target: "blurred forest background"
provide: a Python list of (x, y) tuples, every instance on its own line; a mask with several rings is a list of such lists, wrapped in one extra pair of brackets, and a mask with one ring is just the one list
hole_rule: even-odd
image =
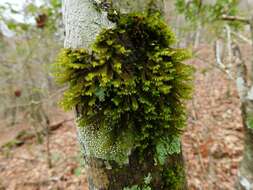
[[(57, 0), (25, 1), (20, 8), (13, 3), (6, 3), (1, 0), (0, 5), (0, 133), (0, 190), (21, 190), (66, 189), (70, 190), (85, 189), (86, 182), (80, 150), (77, 140), (73, 113), (64, 113), (56, 104), (66, 87), (57, 86), (54, 82), (51, 72), (51, 67), (59, 50), (63, 47), (64, 29), (62, 18), (61, 2)], [(245, 67), (249, 70), (253, 59), (252, 51), (253, 35), (250, 31), (250, 25), (236, 20), (250, 17), (253, 10), (253, 0), (187, 0), (166, 0), (166, 20), (176, 33), (178, 40), (177, 46), (191, 49), (194, 57), (188, 62), (196, 68), (194, 97), (188, 104), (189, 115), (188, 126), (184, 134), (183, 143), (183, 148), (187, 169), (189, 189), (194, 190), (232, 190), (237, 176), (238, 165), (242, 158), (244, 137), (241, 110), (240, 89), (235, 85), (241, 70), (242, 77), (247, 78)]]

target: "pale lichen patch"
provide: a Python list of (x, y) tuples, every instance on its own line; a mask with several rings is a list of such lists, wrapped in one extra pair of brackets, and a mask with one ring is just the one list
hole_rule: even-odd
[(127, 131), (121, 133), (117, 138), (118, 139), (114, 139), (111, 135), (113, 128), (109, 127), (98, 127), (100, 128), (95, 130), (94, 131), (93, 126), (80, 126), (78, 123), (79, 129), (78, 127), (79, 139), (80, 141), (83, 146), (84, 151), (84, 155), (90, 157), (94, 157), (99, 158), (105, 160), (114, 161), (121, 165), (122, 164), (128, 164), (128, 157), (131, 153), (131, 151), (134, 146), (134, 137), (133, 133), (130, 129)]

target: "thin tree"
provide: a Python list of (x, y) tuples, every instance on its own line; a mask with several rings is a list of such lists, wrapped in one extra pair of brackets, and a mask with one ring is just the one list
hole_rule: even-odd
[[(237, 74), (236, 81), (238, 93), (240, 97), (241, 103), (241, 109), (243, 124), (245, 131), (245, 141), (244, 139), (245, 144), (244, 148), (243, 159), (240, 164), (238, 175), (238, 179), (237, 188), (239, 190), (248, 190), (253, 189), (253, 165), (252, 167), (253, 159), (253, 69), (252, 71), (253, 65), (253, 54), (252, 57), (250, 68), (245, 64), (242, 55), (240, 51), (239, 46), (236, 46), (233, 50), (235, 59), (237, 64)], [(250, 26), (251, 39), (252, 49), (253, 53), (253, 15), (251, 18), (247, 18), (236, 16), (223, 15), (221, 19), (230, 22), (240, 22), (246, 25)], [(247, 73), (250, 73), (248, 78)]]
[[(201, 19), (205, 21), (201, 24), (211, 24), (213, 27), (215, 22), (220, 22), (220, 26), (225, 27), (227, 42), (227, 49), (228, 55), (227, 64), (223, 62), (221, 55), (222, 51), (220, 39), (216, 39), (215, 48), (215, 54), (217, 65), (227, 74), (228, 78), (234, 80), (236, 84), (241, 103), (241, 111), (244, 129), (245, 129), (245, 145), (243, 155), (243, 159), (240, 164), (238, 175), (238, 179), (236, 183), (236, 189), (241, 190), (249, 190), (253, 189), (253, 116), (253, 14), (249, 18), (238, 16), (238, 1), (232, 1), (224, 0), (216, 1), (214, 4), (206, 3), (205, 6), (199, 7), (199, 1), (193, 1), (186, 3), (186, 0), (177, 0), (177, 8), (180, 13), (184, 13), (187, 19), (194, 23), (196, 20)], [(252, 57), (251, 64), (248, 68), (244, 60), (239, 46), (237, 43), (233, 42), (232, 35), (241, 40), (252, 45)], [(238, 32), (232, 32), (231, 28), (231, 24), (238, 24), (238, 23), (249, 26), (251, 39), (248, 39)], [(196, 14), (191, 14), (199, 8), (201, 8), (203, 17), (201, 18), (196, 17)], [(236, 76), (233, 76), (232, 65), (236, 66)], [(189, 8), (189, 4), (193, 7), (194, 8)]]
[(58, 70), (56, 75), (59, 81), (69, 84), (69, 90), (65, 92), (64, 99), (62, 103), (65, 108), (75, 108), (79, 139), (82, 146), (85, 159), (89, 185), (89, 190), (149, 190), (154, 189), (165, 190), (179, 190), (186, 189), (186, 180), (180, 138), (186, 119), (184, 100), (190, 97), (192, 82), (192, 67), (181, 62), (190, 56), (185, 50), (173, 48), (175, 38), (173, 33), (163, 20), (163, 0), (114, 0), (110, 1), (88, 0), (64, 0), (64, 18), (66, 35), (65, 48), (60, 54), (56, 66)]

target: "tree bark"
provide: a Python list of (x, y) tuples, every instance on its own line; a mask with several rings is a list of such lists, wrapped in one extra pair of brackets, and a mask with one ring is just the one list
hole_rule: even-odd
[[(146, 190), (182, 190), (186, 189), (186, 182), (182, 152), (178, 154), (174, 154), (168, 157), (163, 168), (155, 164), (154, 156), (151, 150), (146, 150), (142, 153), (119, 145), (131, 144), (131, 136), (119, 142), (115, 142), (113, 146), (108, 149), (103, 148), (107, 146), (107, 134), (111, 132), (101, 130), (96, 133), (92, 132), (87, 126), (82, 128), (78, 127), (78, 137), (84, 153), (88, 181), (90, 190)], [(102, 28), (109, 28), (115, 25), (107, 19), (107, 13), (103, 10), (98, 10), (94, 4), (100, 3), (100, 0), (65, 0), (64, 5), (64, 18), (66, 35), (64, 48), (88, 48), (100, 32)], [(163, 0), (112, 0), (113, 7), (122, 13), (137, 12), (142, 12), (155, 9), (163, 12)], [(80, 117), (78, 107), (76, 118)], [(132, 130), (130, 133), (134, 133)], [(119, 162), (119, 157), (121, 158)]]
[(243, 159), (240, 164), (238, 175), (238, 180), (237, 187), (235, 187), (239, 190), (252, 190), (253, 188), (253, 138), (253, 102), (249, 100), (248, 100), (242, 103), (242, 115), (243, 123), (245, 131), (244, 148), (244, 152)]
[[(251, 88), (247, 90), (245, 95), (243, 96), (245, 97), (242, 101), (242, 107), (241, 105), (243, 124), (245, 130), (244, 149), (244, 151), (243, 160), (241, 161), (239, 170), (238, 175), (238, 180), (237, 187), (235, 187), (239, 190), (252, 190), (253, 188), (253, 135), (253, 67), (252, 69), (253, 63), (253, 54), (252, 56), (252, 60), (250, 77), (251, 81)], [(251, 35), (252, 47), (252, 51), (253, 49), (253, 14), (249, 20)], [(244, 79), (246, 82), (246, 74), (243, 75), (245, 75)]]

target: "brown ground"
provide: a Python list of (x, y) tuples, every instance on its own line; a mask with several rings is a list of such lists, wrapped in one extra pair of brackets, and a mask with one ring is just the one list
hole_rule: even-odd
[[(242, 147), (243, 136), (238, 96), (233, 83), (228, 81), (223, 73), (213, 66), (213, 64), (206, 62), (201, 59), (212, 60), (212, 56), (207, 47), (200, 47), (199, 51), (200, 59), (194, 59), (191, 63), (197, 67), (194, 99), (189, 102), (189, 118), (188, 127), (183, 138), (183, 147), (187, 166), (188, 182), (191, 190), (233, 190), (238, 164), (241, 158), (243, 146)], [(50, 135), (50, 143), (51, 155), (53, 162), (53, 167), (48, 170), (45, 147), (45, 144), (38, 144), (33, 140), (17, 148), (7, 149), (0, 151), (0, 190), (87, 190), (85, 174), (81, 166), (82, 162), (80, 158), (79, 147), (76, 138), (75, 128), (73, 122), (68, 122)], [(2, 143), (14, 135), (6, 133), (6, 128), (4, 125), (0, 127), (0, 142)], [(69, 115), (65, 117), (73, 117)]]
[(243, 131), (240, 110), (240, 104), (238, 95), (236, 91), (234, 83), (226, 78), (226, 75), (215, 67), (214, 67), (212, 63), (205, 62), (204, 60), (213, 60), (213, 56), (209, 52), (208, 47), (199, 47), (199, 55), (200, 59), (194, 59), (192, 63), (197, 69), (195, 84), (195, 92), (193, 100), (189, 104), (189, 109), (190, 111), (187, 130), (183, 138), (184, 153), (187, 165), (188, 181), (190, 189), (202, 190), (233, 190), (238, 167), (238, 162), (242, 159), (243, 141)]

